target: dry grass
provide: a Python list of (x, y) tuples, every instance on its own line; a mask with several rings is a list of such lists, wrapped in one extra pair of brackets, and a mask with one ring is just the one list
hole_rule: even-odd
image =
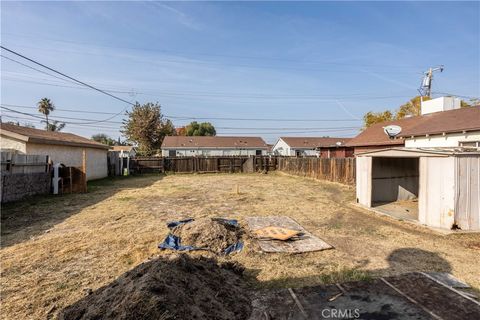
[(354, 196), (353, 188), (331, 183), (292, 177), (279, 174), (257, 175), (189, 175), (155, 176), (101, 181), (91, 186), (88, 194), (41, 198), (3, 207), (2, 215), (1, 284), (2, 314), (7, 319), (44, 318), (54, 316), (57, 311), (81, 298), (87, 290), (99, 288), (153, 255), (169, 253), (159, 251), (156, 246), (168, 234), (164, 222), (189, 217), (216, 216), (241, 219), (253, 215), (286, 215), (292, 217), (311, 232), (334, 246), (334, 250), (302, 254), (267, 254), (259, 252), (253, 242), (248, 239), (244, 251), (227, 259), (237, 260), (246, 267), (254, 285), (260, 287), (297, 286), (362, 279), (378, 275), (387, 275), (413, 271), (448, 271), (476, 287), (480, 287), (480, 265), (476, 262), (480, 253), (480, 236), (475, 234), (440, 235), (426, 229), (361, 210), (350, 205)]

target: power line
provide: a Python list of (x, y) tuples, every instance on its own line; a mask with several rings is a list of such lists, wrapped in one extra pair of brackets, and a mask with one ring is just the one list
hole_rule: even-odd
[[(59, 74), (64, 77), (82, 85), (120, 101), (125, 103), (129, 105), (136, 106), (133, 103), (117, 96), (103, 90), (72, 77), (65, 74), (57, 70), (47, 66), (33, 59), (27, 57), (15, 51), (0, 45), (0, 48), (9, 52), (26, 60), (42, 67), (55, 73)], [(106, 119), (95, 121), (90, 122), (93, 123), (99, 123), (104, 122), (110, 120), (119, 115), (127, 110), (127, 106), (125, 108), (116, 114)]]
[(28, 65), (16, 60), (0, 54), (1, 57), (8, 60), (23, 66), (36, 71), (50, 76), (61, 80), (67, 82), (72, 83), (76, 83), (74, 82), (49, 73), (34, 67)]
[[(351, 122), (360, 121), (362, 120), (350, 119), (317, 119), (313, 118), (305, 119), (299, 119), (293, 118), (289, 119), (281, 118), (253, 118), (219, 117), (202, 117), (182, 116), (164, 115), (167, 119), (186, 120), (214, 120), (237, 121), (259, 121), (282, 122)], [(82, 108), (78, 108), (77, 110), (71, 109), (67, 109), (57, 108), (56, 111), (71, 112), (75, 113), (110, 114), (115, 114), (113, 113), (104, 112), (88, 111), (79, 111), (78, 109), (84, 109)], [(2, 104), (3, 106), (16, 108), (20, 108), (37, 109), (34, 107), (22, 105), (6, 104)]]
[(20, 57), (24, 59), (42, 67), (69, 79), (89, 88), (111, 97), (115, 99), (133, 106), (135, 105), (129, 101), (126, 100), (117, 96), (111, 94), (101, 89), (95, 87), (77, 79), (73, 77), (67, 75), (59, 71), (45, 65), (33, 59), (27, 57), (13, 50), (12, 50), (0, 45), (0, 48)]
[[(189, 53), (165, 50), (160, 50), (145, 48), (136, 48), (121, 46), (114, 46), (102, 45), (76, 41), (57, 39), (46, 37), (33, 37), (37, 39), (41, 38), (50, 41), (67, 43), (84, 45), (98, 47), (118, 49), (124, 49), (160, 53), (183, 56), (188, 59), (189, 55), (219, 57), (243, 59), (254, 60), (260, 60), (284, 62), (296, 62), (301, 64), (314, 65), (331, 65), (351, 67), (351, 66), (358, 67), (383, 68), (390, 68), (417, 69), (421, 66), (390, 65), (351, 63), (337, 62), (314, 61), (273, 57), (259, 57), (221, 54), (215, 53)], [(49, 51), (54, 51), (74, 53), (88, 54), (102, 56), (116, 56), (114, 55), (100, 54), (91, 52), (72, 50), (63, 50), (48, 48), (43, 48), (21, 45), (24, 47)], [(180, 60), (174, 61), (170, 60), (166, 62), (193, 63), (198, 63), (200, 61), (178, 61)], [(271, 67), (264, 65), (260, 66), (242, 65), (237, 65), (239, 66), (259, 68)], [(30, 36), (21, 35), (9, 33), (3, 33), (22, 37), (33, 38)], [(213, 62), (208, 60), (199, 63), (207, 63)], [(334, 70), (322, 70), (326, 71), (341, 72)], [(407, 72), (409, 73), (418, 73), (420, 72)], [(398, 70), (393, 72), (398, 73)]]
[[(233, 98), (237, 99), (240, 98), (250, 100), (254, 99), (287, 100), (287, 99), (321, 101), (338, 101), (338, 99), (347, 100), (377, 100), (397, 98), (411, 98), (410, 95), (375, 96), (362, 95), (358, 94), (357, 96), (353, 95), (338, 96), (334, 95), (288, 95), (284, 96), (275, 94), (269, 95), (259, 95), (259, 96), (244, 94), (233, 94), (211, 93), (203, 93), (175, 92), (171, 92), (165, 91), (161, 93), (147, 92), (141, 92), (135, 91), (134, 94), (153, 96), (163, 95), (163, 97), (167, 97), (198, 100), (199, 98), (211, 98), (210, 100), (215, 99), (219, 102), (229, 102), (240, 103), (242, 102), (257, 103), (257, 101), (245, 101), (237, 100), (233, 101), (223, 100), (218, 100), (218, 98)], [(71, 86), (55, 83), (47, 83), (44, 81), (41, 82), (32, 80), (18, 79), (13, 79), (4, 77), (4, 80), (22, 82), (43, 85), (59, 87), (79, 89), (85, 90), (86, 88), (75, 86)], [(106, 92), (132, 94), (132, 91), (125, 91), (104, 89)]]
[[(357, 126), (353, 127), (352, 126), (348, 127), (285, 127), (281, 128), (275, 127), (226, 127), (216, 126), (216, 129), (223, 130), (247, 130), (260, 131), (259, 133), (263, 133), (261, 131), (268, 130), (282, 131), (287, 130), (293, 130), (316, 131), (320, 130), (324, 131), (348, 130), (361, 129)], [(90, 124), (90, 122), (83, 123), (79, 122), (73, 122), (61, 120), (62, 119), (87, 120), (92, 120), (94, 119), (73, 118), (71, 117), (53, 116), (49, 119), (56, 120), (60, 120), (66, 123), (71, 124), (75, 124), (79, 125), (84, 124)], [(38, 119), (43, 119), (43, 117), (34, 114), (16, 111), (6, 107), (1, 106), (1, 108), (15, 113), (29, 116)], [(124, 124), (121, 122), (110, 121), (107, 123), (120, 124)]]

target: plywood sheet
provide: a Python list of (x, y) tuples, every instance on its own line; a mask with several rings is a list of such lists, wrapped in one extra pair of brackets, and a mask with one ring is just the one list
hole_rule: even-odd
[(299, 231), (302, 235), (294, 240), (289, 240), (285, 241), (261, 239), (257, 240), (263, 252), (279, 252), (298, 253), (324, 250), (333, 248), (332, 246), (310, 233), (295, 221), (289, 217), (285, 216), (264, 216), (262, 217), (248, 217), (246, 218), (248, 226), (251, 231), (255, 231), (270, 226), (275, 226)]

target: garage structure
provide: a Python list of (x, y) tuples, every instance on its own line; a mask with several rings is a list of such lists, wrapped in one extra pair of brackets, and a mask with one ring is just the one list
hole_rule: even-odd
[(356, 184), (357, 202), (362, 205), (402, 219), (413, 220), (428, 226), (443, 229), (480, 230), (480, 151), (474, 149), (460, 148), (392, 148), (357, 154), (356, 165)]

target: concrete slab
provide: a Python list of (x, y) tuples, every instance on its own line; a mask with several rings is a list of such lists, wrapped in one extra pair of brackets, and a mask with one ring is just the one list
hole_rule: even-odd
[(457, 293), (419, 273), (412, 273), (403, 275), (376, 279), (369, 281), (354, 282), (337, 285), (330, 285), (289, 289), (281, 289), (261, 292), (256, 297), (253, 303), (253, 311), (249, 320), (284, 319), (398, 319), (402, 320), (425, 319), (455, 320), (472, 319), (480, 319), (480, 304), (472, 299), (468, 299)]

